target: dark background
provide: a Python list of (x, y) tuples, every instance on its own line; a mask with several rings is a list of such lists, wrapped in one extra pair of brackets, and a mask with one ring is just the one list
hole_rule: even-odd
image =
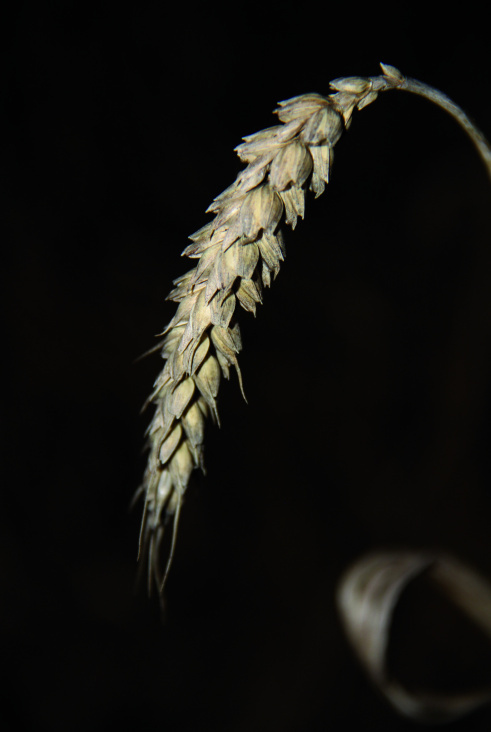
[[(360, 554), (380, 547), (444, 549), (491, 577), (490, 517), (491, 319), (490, 183), (473, 147), (454, 121), (422, 99), (390, 92), (358, 115), (337, 146), (332, 182), (320, 200), (308, 197), (306, 220), (286, 235), (287, 259), (255, 320), (245, 312), (241, 318), (244, 351), (240, 359), (249, 405), (244, 405), (235, 379), (222, 385), (219, 405), (223, 428), (207, 430), (207, 477), (196, 474), (187, 494), (162, 624), (157, 601), (135, 587), (140, 508), (127, 512), (146, 463), (141, 451), (148, 416), (138, 413), (160, 367), (158, 356), (134, 364), (174, 314), (165, 298), (174, 279), (189, 267), (179, 256), (190, 234), (210, 219), (204, 212), (214, 196), (231, 183), (241, 166), (232, 151), (243, 136), (275, 123), (271, 113), (278, 100), (311, 91), (328, 93), (330, 78), (377, 74), (380, 60), (445, 91), (491, 135), (489, 43), (469, 5), (456, 16), (430, 19), (411, 9), (329, 10), (325, 4), (248, 5), (240, 11), (201, 4), (197, 8), (48, 2), (21, 3), (2, 27), (0, 177), (7, 230), (2, 249), (3, 340), (1, 407), (2, 478), (0, 544), (1, 722), (5, 730), (277, 730), (284, 732), (331, 729), (410, 730), (413, 724), (398, 717), (373, 690), (353, 658), (336, 615), (334, 591), (342, 571)], [(490, 710), (482, 710), (453, 726), (455, 730), (490, 730)], [(454, 638), (443, 644), (451, 662)]]

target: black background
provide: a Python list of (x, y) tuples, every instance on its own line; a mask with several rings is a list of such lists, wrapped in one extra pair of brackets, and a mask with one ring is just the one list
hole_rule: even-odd
[[(490, 182), (470, 142), (451, 118), (421, 99), (393, 92), (358, 114), (337, 146), (332, 182), (320, 200), (308, 197), (306, 220), (286, 235), (287, 259), (256, 317), (241, 316), (244, 351), (240, 358), (249, 405), (243, 404), (235, 378), (220, 389), (221, 430), (208, 428), (206, 477), (195, 475), (186, 497), (162, 624), (157, 601), (135, 587), (140, 508), (127, 512), (146, 463), (141, 451), (148, 416), (138, 414), (160, 366), (158, 356), (134, 364), (174, 314), (166, 298), (172, 280), (189, 267), (179, 256), (190, 234), (210, 219), (204, 212), (212, 198), (231, 183), (241, 166), (232, 151), (243, 136), (275, 123), (271, 112), (278, 100), (309, 91), (328, 93), (330, 78), (377, 74), (380, 60), (445, 91), (491, 136), (489, 43), (469, 5), (453, 17), (429, 18), (412, 9), (329, 10), (326, 4), (170, 7), (48, 2), (21, 3), (2, 27), (1, 180), (7, 234), (3, 241), (2, 480), (0, 543), (1, 721), (7, 730), (266, 730), (413, 729), (375, 694), (351, 655), (335, 611), (334, 590), (342, 571), (363, 552), (382, 547), (434, 548), (452, 552), (491, 578), (490, 518), (491, 318)], [(482, 710), (453, 726), (457, 730), (489, 730), (490, 711)]]

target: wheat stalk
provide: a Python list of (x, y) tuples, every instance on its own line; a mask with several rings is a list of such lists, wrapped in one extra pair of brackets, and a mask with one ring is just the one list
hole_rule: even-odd
[[(218, 423), (217, 396), (222, 375), (228, 379), (231, 367), (235, 368), (243, 392), (237, 356), (241, 349), (241, 335), (236, 319), (237, 305), (253, 314), (262, 299), (262, 289), (269, 286), (278, 273), (285, 254), (280, 226), (283, 222), (295, 229), (298, 217), (304, 217), (306, 187), (318, 197), (328, 184), (335, 143), (350, 125), (355, 108), (360, 110), (375, 100), (380, 92), (395, 89), (408, 91), (428, 98), (451, 113), (471, 137), (485, 163), (491, 178), (491, 150), (486, 140), (460, 108), (439, 91), (404, 76), (393, 67), (381, 63), (382, 75), (370, 78), (352, 77), (331, 81), (333, 93), (326, 97), (313, 93), (280, 102), (276, 111), (280, 124), (246, 137), (236, 150), (241, 160), (247, 164), (234, 183), (215, 199), (207, 211), (215, 215), (212, 221), (190, 237), (191, 243), (182, 254), (198, 261), (195, 267), (174, 281), (174, 288), (167, 298), (178, 303), (177, 312), (162, 334), (165, 338), (151, 351), (160, 350), (165, 364), (146, 403), (155, 405), (155, 413), (147, 431), (148, 461), (142, 484), (136, 495), (145, 497), (139, 553), (148, 552), (148, 585), (150, 593), (154, 581), (161, 594), (172, 560), (182, 501), (193, 469), (203, 467), (203, 448), (205, 421), (209, 416)], [(164, 572), (160, 566), (159, 555), (165, 524), (173, 520), (171, 547)]]

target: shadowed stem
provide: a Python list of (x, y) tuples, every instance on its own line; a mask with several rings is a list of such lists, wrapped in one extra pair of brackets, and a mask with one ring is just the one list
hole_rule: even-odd
[(446, 95), (442, 92), (417, 80), (410, 78), (405, 78), (400, 84), (394, 88), (410, 92), (425, 98), (447, 111), (469, 135), (486, 167), (489, 178), (491, 179), (491, 146), (482, 132), (478, 129), (465, 112)]

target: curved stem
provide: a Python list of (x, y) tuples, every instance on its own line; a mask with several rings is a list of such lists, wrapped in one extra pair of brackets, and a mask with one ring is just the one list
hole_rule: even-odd
[(410, 78), (405, 78), (402, 82), (393, 88), (407, 91), (423, 97), (434, 103), (448, 112), (468, 134), (478, 151), (486, 167), (490, 180), (491, 178), (491, 145), (481, 131), (477, 128), (464, 111), (447, 96), (442, 92), (417, 80)]

